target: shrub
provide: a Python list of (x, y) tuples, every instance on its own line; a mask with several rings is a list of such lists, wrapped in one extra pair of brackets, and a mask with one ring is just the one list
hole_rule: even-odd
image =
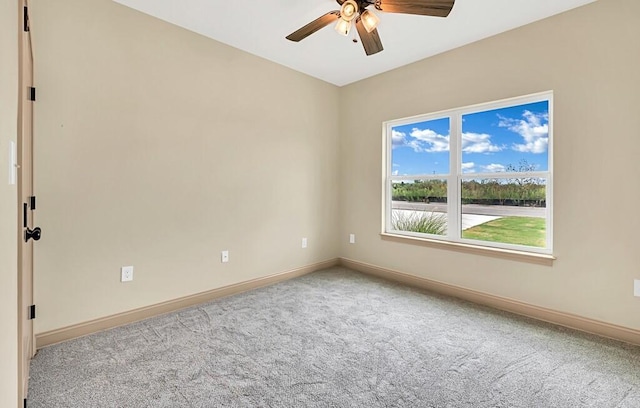
[(438, 214), (423, 212), (412, 212), (408, 213), (401, 211), (394, 211), (392, 218), (392, 228), (399, 231), (408, 231), (429, 234), (442, 235), (446, 234), (447, 224), (446, 214)]

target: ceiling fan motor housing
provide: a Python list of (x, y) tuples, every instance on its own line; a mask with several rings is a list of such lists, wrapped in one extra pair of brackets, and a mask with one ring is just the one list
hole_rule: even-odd
[(326, 26), (337, 21), (335, 28), (342, 35), (347, 36), (354, 21), (356, 29), (367, 55), (372, 55), (384, 50), (376, 28), (380, 20), (374, 13), (366, 8), (372, 5), (378, 11), (389, 13), (411, 14), (438, 17), (447, 17), (453, 8), (455, 0), (335, 0), (341, 6), (340, 10), (334, 10), (328, 12), (285, 37), (290, 41), (298, 42)]

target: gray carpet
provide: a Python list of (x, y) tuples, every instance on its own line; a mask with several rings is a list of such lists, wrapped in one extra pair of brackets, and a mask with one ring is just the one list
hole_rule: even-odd
[(340, 268), (333, 268), (296, 279), (50, 347), (40, 350), (32, 363), (29, 396), (29, 407), (449, 407), (640, 407), (640, 348), (545, 324), (365, 276)]

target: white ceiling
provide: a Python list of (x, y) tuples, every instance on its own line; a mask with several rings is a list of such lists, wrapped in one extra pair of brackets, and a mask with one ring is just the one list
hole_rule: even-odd
[(346, 37), (339, 35), (331, 24), (298, 43), (284, 39), (287, 35), (329, 11), (340, 9), (335, 0), (113, 0), (119, 3), (229, 45), (339, 86), (345, 85), (526, 24), (595, 1), (591, 0), (457, 0), (449, 17), (444, 18), (376, 12), (381, 21), (378, 30), (385, 50), (367, 57), (361, 44), (352, 42), (355, 29)]

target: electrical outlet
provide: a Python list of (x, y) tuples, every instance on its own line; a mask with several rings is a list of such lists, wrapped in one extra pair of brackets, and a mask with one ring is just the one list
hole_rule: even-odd
[(355, 234), (350, 234), (349, 238), (349, 242), (350, 244), (354, 244), (355, 242)]
[(133, 266), (125, 266), (121, 268), (121, 282), (126, 282), (131, 281), (133, 280), (133, 276), (134, 268)]
[(301, 247), (303, 248), (307, 248), (307, 238), (302, 238)]
[(640, 279), (635, 279), (634, 282), (634, 296), (639, 297), (640, 297)]
[(222, 263), (226, 263), (229, 262), (229, 251), (227, 250), (225, 250), (221, 252), (221, 261)]

